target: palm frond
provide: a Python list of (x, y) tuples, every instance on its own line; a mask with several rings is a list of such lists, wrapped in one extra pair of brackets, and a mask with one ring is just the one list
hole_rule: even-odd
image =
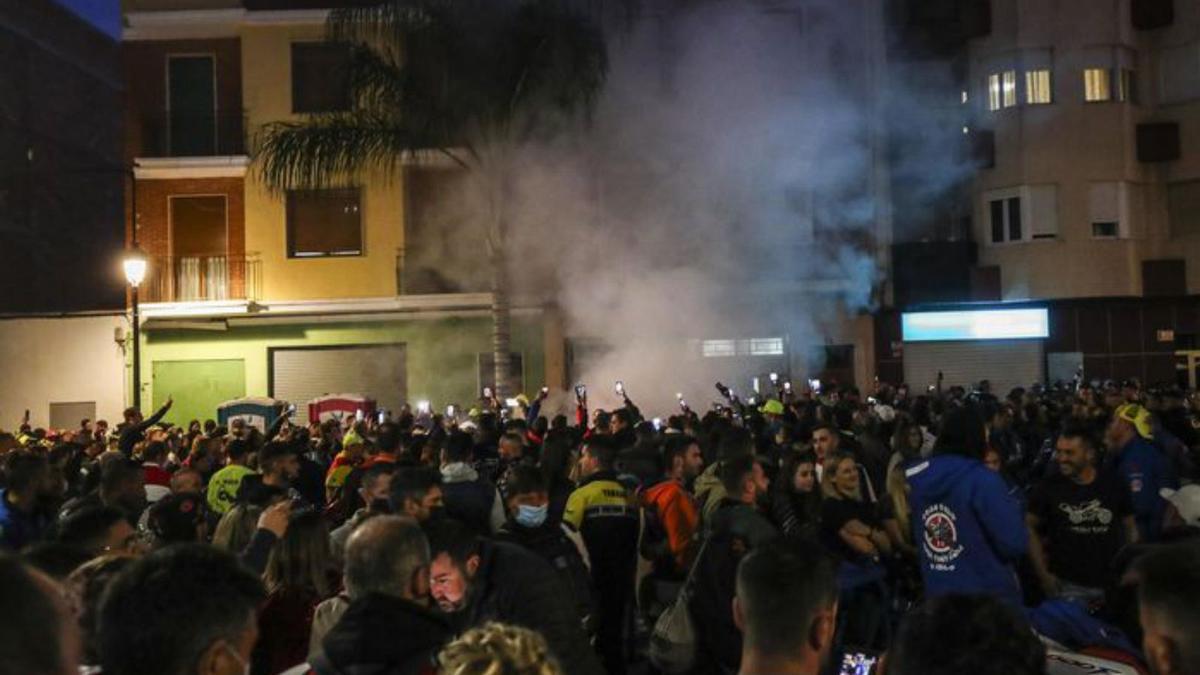
[(438, 148), (392, 118), (359, 112), (325, 115), (298, 122), (278, 122), (267, 125), (259, 135), (255, 155), (262, 181), (271, 191), (278, 192), (298, 188), (320, 188), (347, 184), (358, 178), (365, 169), (377, 169), (388, 175), (395, 174), (404, 159), (420, 151)]

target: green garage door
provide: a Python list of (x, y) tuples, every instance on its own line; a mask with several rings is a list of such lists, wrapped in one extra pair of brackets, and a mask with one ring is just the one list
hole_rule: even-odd
[[(154, 361), (153, 366), (153, 406), (156, 411), (170, 395), (176, 401), (164, 420), (185, 426), (191, 419), (216, 419), (216, 409), (220, 403), (245, 396), (245, 371), (243, 359), (221, 360)], [(145, 414), (150, 415), (152, 410), (144, 410)]]

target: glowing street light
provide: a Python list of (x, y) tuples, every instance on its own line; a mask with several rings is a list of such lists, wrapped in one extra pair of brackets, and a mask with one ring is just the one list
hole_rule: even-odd
[(141, 398), (140, 367), (140, 337), (139, 286), (145, 280), (148, 264), (146, 255), (135, 245), (126, 251), (123, 266), (126, 279), (131, 287), (132, 325), (132, 378), (133, 382), (132, 395), (132, 401), (133, 407), (140, 410)]
[(123, 267), (126, 279), (133, 289), (137, 289), (145, 279), (148, 263), (145, 254), (141, 251), (137, 249), (131, 249), (127, 253), (123, 261)]

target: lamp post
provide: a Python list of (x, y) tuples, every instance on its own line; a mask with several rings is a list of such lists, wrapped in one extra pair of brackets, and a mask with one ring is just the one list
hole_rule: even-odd
[(126, 256), (123, 261), (123, 266), (126, 279), (131, 287), (132, 323), (132, 339), (133, 343), (132, 358), (132, 377), (133, 381), (132, 400), (133, 407), (140, 410), (141, 405), (140, 378), (140, 340), (139, 287), (145, 278), (147, 270), (147, 260), (145, 254), (135, 245), (126, 251)]

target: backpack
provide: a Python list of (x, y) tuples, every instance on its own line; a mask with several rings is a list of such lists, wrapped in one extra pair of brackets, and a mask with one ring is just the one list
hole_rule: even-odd
[(707, 541), (702, 546), (675, 601), (660, 615), (655, 624), (649, 640), (648, 656), (652, 664), (666, 675), (675, 675), (688, 672), (695, 666), (697, 647), (697, 634), (690, 607), (695, 585), (696, 569), (703, 556)]

